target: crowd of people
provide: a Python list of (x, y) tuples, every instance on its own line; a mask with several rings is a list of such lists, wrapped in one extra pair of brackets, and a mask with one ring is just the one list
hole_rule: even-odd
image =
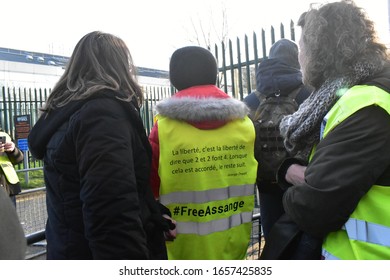
[[(173, 96), (158, 103), (152, 132), (147, 136), (140, 114), (143, 93), (136, 76), (136, 69), (129, 50), (123, 40), (112, 34), (95, 31), (87, 34), (78, 42), (63, 74), (53, 89), (28, 137), (29, 150), (35, 158), (43, 160), (48, 218), (46, 227), (47, 259), (75, 259), (244, 260), (251, 234), (256, 185), (260, 194), (261, 221), (266, 244), (259, 259), (271, 260), (284, 259), (302, 260), (339, 259), (390, 259), (390, 209), (387, 205), (390, 191), (390, 67), (387, 47), (378, 40), (373, 23), (364, 11), (351, 0), (343, 0), (314, 7), (303, 13), (297, 23), (302, 32), (298, 44), (285, 38), (275, 42), (268, 55), (258, 66), (256, 76), (256, 90), (243, 101), (236, 100), (217, 87), (218, 64), (210, 50), (196, 46), (179, 47), (171, 56), (169, 67), (169, 80), (177, 91)], [(0, 190), (1, 210), (0, 259), (24, 259), (25, 239), (12, 202), (20, 190), (13, 166), (24, 158), (8, 135), (0, 155), (3, 174), (1, 182), (7, 192)], [(297, 109), (286, 115), (276, 124), (279, 142), (275, 147), (282, 146), (285, 155), (270, 180), (262, 175), (261, 153), (272, 148), (259, 144), (269, 131), (257, 130), (256, 126), (263, 121), (259, 107), (271, 97), (278, 100), (292, 95)]]

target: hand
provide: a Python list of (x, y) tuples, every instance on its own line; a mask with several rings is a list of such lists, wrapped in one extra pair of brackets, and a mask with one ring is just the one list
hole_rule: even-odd
[(305, 182), (305, 178), (304, 174), (307, 167), (297, 164), (292, 164), (287, 170), (285, 177), (285, 180), (289, 183), (293, 185), (297, 185), (301, 184)]
[(162, 216), (167, 219), (171, 221), (175, 226), (175, 228), (171, 230), (169, 230), (164, 232), (165, 240), (168, 241), (173, 241), (176, 237), (177, 232), (176, 227), (176, 221), (172, 219), (172, 218), (165, 214), (162, 215)]
[(13, 152), (15, 148), (15, 144), (11, 141), (9, 142), (7, 142), (3, 144), (4, 151), (7, 152)]

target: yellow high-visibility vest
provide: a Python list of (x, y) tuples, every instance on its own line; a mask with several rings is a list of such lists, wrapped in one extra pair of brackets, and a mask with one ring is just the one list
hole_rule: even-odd
[(160, 189), (160, 201), (169, 208), (172, 213), (172, 218), (177, 221), (177, 238), (172, 242), (167, 242), (168, 255), (169, 259), (244, 259), (250, 239), (254, 204), (254, 184), (256, 180), (257, 168), (257, 162), (254, 157), (254, 149), (255, 133), (253, 124), (248, 117), (230, 122), (219, 128), (211, 130), (200, 130), (185, 122), (172, 119), (159, 115), (157, 117), (160, 149), (159, 175), (161, 180)]
[[(323, 256), (327, 259), (366, 260), (371, 259), (390, 259), (390, 186), (373, 185), (369, 191), (362, 198), (356, 208), (342, 229), (328, 234), (323, 243)], [(376, 86), (361, 85), (353, 87), (345, 92), (324, 118), (325, 124), (321, 137), (325, 137), (329, 132), (351, 115), (361, 109), (368, 106), (375, 105), (379, 106), (385, 110), (390, 114), (390, 94)]]
[[(19, 179), (13, 165), (9, 159), (7, 154), (4, 152), (0, 152), (0, 166), (8, 182), (12, 184), (15, 184), (19, 182)], [(7, 140), (7, 141), (11, 141), (11, 139), (9, 135), (7, 133), (0, 131), (0, 137), (3, 136), (5, 136)]]

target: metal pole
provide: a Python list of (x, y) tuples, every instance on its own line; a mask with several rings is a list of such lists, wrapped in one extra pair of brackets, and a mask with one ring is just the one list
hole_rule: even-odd
[(28, 171), (29, 165), (27, 153), (29, 151), (25, 151), (24, 158), (24, 160), (23, 165), (25, 170), (28, 170), (24, 172), (25, 181), (27, 186), (29, 185), (29, 173)]

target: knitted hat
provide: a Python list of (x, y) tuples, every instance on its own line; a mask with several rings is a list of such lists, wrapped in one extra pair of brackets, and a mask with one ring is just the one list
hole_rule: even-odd
[(176, 50), (172, 55), (169, 67), (169, 73), (170, 81), (175, 88), (181, 90), (194, 86), (201, 85), (215, 85), (216, 83), (218, 70), (216, 60), (210, 51), (204, 48), (196, 46), (188, 46)]
[(273, 58), (279, 59), (280, 60), (286, 64), (294, 68), (300, 69), (300, 65), (298, 59), (298, 48), (295, 42), (292, 41), (287, 39), (280, 39), (272, 45), (268, 58), (272, 59)]

